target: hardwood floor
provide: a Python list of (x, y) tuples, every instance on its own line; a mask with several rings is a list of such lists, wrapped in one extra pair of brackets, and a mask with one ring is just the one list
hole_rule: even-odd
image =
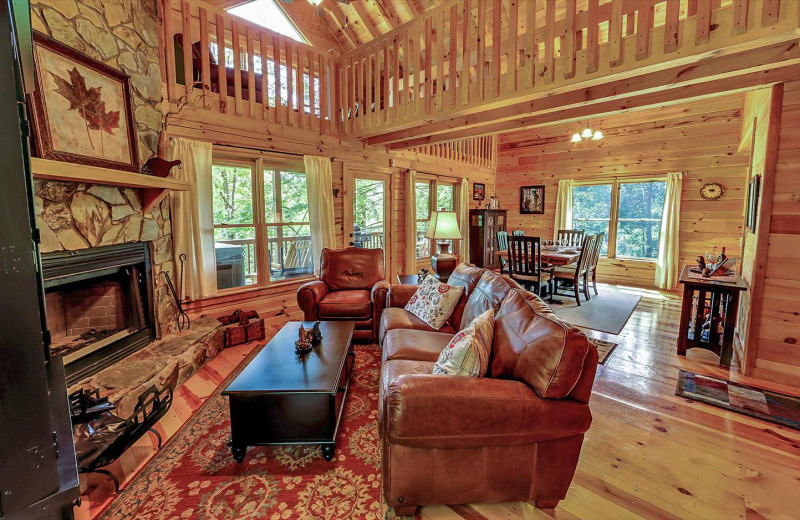
[[(576, 475), (566, 499), (554, 510), (539, 510), (526, 503), (483, 504), (423, 507), (422, 518), (432, 520), (469, 519), (588, 519), (592, 520), (653, 519), (797, 519), (800, 515), (800, 432), (673, 395), (679, 367), (789, 393), (788, 388), (738, 376), (718, 367), (716, 357), (691, 350), (685, 360), (674, 353), (681, 299), (674, 293), (600, 285), (600, 290), (636, 291), (643, 298), (619, 337), (590, 331), (590, 336), (620, 343), (605, 365), (599, 368), (590, 405), (595, 419), (585, 441)], [(251, 343), (224, 351), (177, 391), (174, 407), (160, 425), (161, 431), (171, 436), (254, 347)], [(94, 518), (110, 500), (113, 489), (103, 476), (89, 476), (83, 505), (75, 516), (81, 520)], [(145, 439), (128, 453), (114, 470), (133, 476), (153, 454), (152, 439)]]

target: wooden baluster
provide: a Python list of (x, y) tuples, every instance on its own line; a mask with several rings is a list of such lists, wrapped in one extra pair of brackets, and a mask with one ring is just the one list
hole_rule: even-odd
[(781, 0), (763, 0), (762, 15), (761, 21), (762, 27), (777, 23), (779, 20), (780, 8)]
[(306, 49), (306, 57), (308, 66), (309, 88), (309, 129), (316, 130), (320, 129), (317, 123), (316, 108), (315, 77), (315, 62), (313, 53), (311, 49)]
[(165, 51), (166, 65), (167, 96), (169, 101), (173, 101), (176, 99), (175, 90), (177, 84), (176, 73), (175, 53), (173, 52), (174, 44), (174, 38), (175, 34), (173, 20), (173, 0), (164, 0), (164, 26), (166, 53)]
[(576, 72), (577, 47), (576, 44), (576, 0), (566, 0), (566, 10), (564, 42), (564, 56), (565, 78), (569, 79), (575, 76)]
[[(687, 17), (695, 16), (697, 14), (698, 8), (698, 0), (687, 0)], [(709, 0), (701, 0), (704, 1), (704, 2)]]
[(462, 6), (462, 49), (461, 92), (461, 104), (465, 105), (470, 102), (471, 90), (471, 42), (472, 38), (471, 31), (472, 27), (471, 6), (471, 0), (464, 0)]
[(210, 57), (208, 16), (206, 8), (200, 7), (199, 12), (200, 36), (201, 58), (201, 84), (203, 100), (203, 107), (210, 110)]
[(432, 19), (429, 15), (425, 20), (425, 87), (424, 91), (425, 99), (425, 113), (430, 114), (432, 109), (433, 87), (431, 79), (432, 69), (432, 29)]
[(247, 60), (248, 66), (248, 99), (249, 113), (251, 118), (256, 118), (256, 110), (258, 106), (257, 99), (255, 72), (255, 42), (252, 27), (248, 25), (246, 28)]
[(241, 70), (241, 51), (239, 27), (239, 23), (235, 20), (231, 20), (231, 21), (233, 60), (234, 78), (234, 90), (235, 108), (234, 112), (237, 116), (242, 114), (242, 93)]
[(377, 97), (377, 93), (373, 85), (374, 78), (373, 69), (373, 64), (376, 45), (370, 45), (365, 52), (365, 74), (364, 78), (365, 86), (365, 113), (364, 124), (365, 128), (371, 128), (373, 124), (374, 115), (377, 108), (375, 101)]
[(288, 115), (282, 103), (282, 88), (283, 86), (281, 76), (281, 52), (280, 41), (277, 36), (273, 36), (272, 46), (273, 56), (273, 67), (275, 75), (275, 111), (276, 113), (274, 118), (276, 122), (284, 124), (288, 121)]
[(344, 92), (342, 80), (344, 76), (344, 60), (334, 60), (333, 80), (334, 84), (333, 89), (333, 102), (331, 120), (330, 124), (332, 129), (337, 130), (339, 134), (345, 135), (345, 130), (343, 122), (343, 112), (345, 104), (344, 99)]
[[(459, 2), (457, 2), (450, 7), (449, 32), (449, 60), (448, 79), (447, 84), (449, 96), (449, 105), (454, 108), (457, 104), (458, 99), (457, 95), (458, 91), (457, 85), (458, 71), (457, 72), (458, 15), (460, 8)], [(466, 25), (466, 20), (463, 21)]]
[(413, 66), (413, 85), (411, 95), (413, 99), (410, 114), (414, 117), (418, 116), (420, 110), (421, 104), (420, 98), (421, 94), (421, 73), (422, 69), (421, 64), (421, 54), (420, 50), (421, 40), (420, 31), (421, 23), (413, 23), (411, 27), (411, 62)]
[(490, 68), (491, 87), (492, 91), (492, 97), (498, 97), (501, 90), (500, 86), (501, 80), (501, 63), (502, 41), (502, 0), (494, 0), (493, 5), (492, 14), (493, 18), (492, 37), (492, 58)]
[[(389, 111), (389, 104), (391, 100), (391, 118), (387, 116), (387, 120), (395, 121), (399, 121), (399, 113), (397, 108), (398, 104), (400, 71), (400, 49), (398, 36), (396, 35), (392, 43), (391, 56), (392, 72), (388, 72), (388, 67), (385, 67), (385, 71), (390, 75), (392, 82), (392, 89), (391, 96), (384, 101), (385, 110)], [(389, 41), (387, 38), (384, 56), (384, 60), (389, 60)], [(388, 77), (383, 80), (388, 83)]]
[(183, 0), (181, 4), (182, 22), (183, 48), (183, 59), (184, 81), (184, 85), (187, 101), (193, 93), (194, 75), (192, 53), (193, 50), (191, 30), (191, 9), (188, 1)]
[(305, 111), (306, 107), (305, 96), (305, 76), (306, 76), (304, 60), (305, 54), (299, 45), (296, 48), (296, 57), (297, 61), (296, 68), (297, 72), (296, 81), (297, 98), (298, 106), (297, 113), (298, 127), (303, 128), (308, 128)]
[(320, 73), (319, 73), (320, 95), (319, 93), (320, 116), (320, 132), (330, 132), (331, 128), (331, 123), (333, 119), (330, 109), (331, 104), (329, 100), (332, 88), (330, 74), (331, 70), (329, 60), (320, 53), (318, 59)]
[(284, 40), (285, 58), (285, 66), (287, 74), (286, 80), (287, 88), (287, 124), (291, 126), (297, 126), (297, 122), (295, 110), (296, 95), (295, 94), (295, 82), (292, 51), (292, 45), (288, 39)]
[(434, 86), (435, 94), (434, 101), (435, 109), (438, 111), (442, 110), (443, 106), (444, 76), (444, 13), (442, 9), (437, 10), (434, 18), (435, 36), (435, 49), (434, 58), (436, 69), (436, 81)]
[(270, 54), (268, 40), (268, 36), (264, 31), (259, 31), (259, 41), (261, 57), (261, 82), (262, 102), (261, 106), (262, 110), (262, 119), (270, 122), (274, 122), (276, 110), (270, 110), (269, 99), (269, 81), (268, 64), (270, 61)]
[(536, 10), (537, 4), (536, 0), (528, 0), (527, 5), (526, 24), (525, 45), (527, 53), (526, 52), (525, 84), (526, 88), (531, 88), (535, 85), (536, 67), (536, 63), (538, 60), (538, 45), (536, 39)]
[(225, 47), (226, 43), (225, 36), (225, 20), (221, 14), (216, 14), (216, 34), (218, 50), (217, 60), (218, 78), (218, 83), (217, 87), (219, 95), (220, 113), (230, 113), (231, 109), (228, 103), (227, 89), (227, 79), (225, 59)]
[(389, 101), (391, 96), (396, 96), (396, 94), (390, 94), (390, 44), (388, 39), (385, 38), (382, 51), (383, 57), (382, 67), (383, 75), (383, 79), (381, 84), (382, 100), (383, 101), (382, 112), (378, 121), (389, 122), (391, 118), (397, 115), (394, 111), (390, 112), (390, 105)]
[(637, 17), (636, 13), (632, 12), (625, 16), (626, 24), (626, 31), (624, 35), (629, 36), (635, 33), (636, 27), (636, 21)]
[(710, 31), (712, 7), (710, 0), (704, 0), (697, 3), (697, 13), (695, 18), (696, 26), (696, 34), (695, 45), (701, 45), (709, 42), (710, 35)]
[(650, 54), (650, 38), (653, 26), (653, 12), (654, 6), (650, 0), (640, 0), (639, 15), (637, 21), (637, 32), (636, 41), (637, 45), (636, 52), (636, 59), (640, 60), (648, 58)]
[(586, 59), (586, 72), (591, 73), (596, 72), (599, 67), (599, 0), (588, 0), (588, 17), (587, 36)]
[(357, 69), (359, 80), (358, 79), (359, 95), (361, 102), (361, 109), (358, 115), (359, 132), (363, 132), (366, 126), (366, 117), (369, 111), (368, 103), (367, 90), (366, 63), (366, 54), (363, 49), (359, 54), (358, 59), (358, 65)]
[(478, 19), (477, 36), (478, 40), (476, 68), (476, 77), (478, 85), (478, 99), (481, 100), (485, 99), (485, 80), (484, 71), (486, 56), (486, 18), (487, 4), (486, 0), (478, 0)]
[(678, 48), (678, 43), (680, 22), (679, 18), (680, 14), (680, 0), (667, 0), (665, 15), (664, 38), (664, 53), (675, 52)]
[(510, 75), (510, 80), (509, 89), (516, 92), (522, 88), (518, 83), (518, 61), (519, 57), (518, 48), (519, 7), (519, 0), (511, 0), (509, 7), (508, 50), (507, 68)]
[[(540, 73), (546, 83), (550, 83), (554, 82), (555, 62), (555, 11), (556, 7), (554, 2), (547, 1), (545, 4), (546, 9), (545, 38), (545, 54), (544, 65)], [(623, 0), (613, 0), (620, 2)]]
[(613, 0), (612, 5), (612, 12), (609, 27), (609, 57), (611, 66), (616, 67), (622, 64), (624, 60), (623, 18), (623, 0)]
[(401, 39), (402, 43), (403, 69), (403, 83), (402, 92), (399, 98), (400, 108), (397, 114), (397, 120), (405, 119), (407, 115), (407, 103), (410, 102), (409, 94), (410, 90), (410, 79), (411, 75), (409, 41), (408, 30), (407, 28), (402, 31)]
[(353, 134), (355, 127), (355, 114), (356, 92), (356, 69), (356, 58), (354, 53), (350, 58), (348, 64), (349, 68), (346, 72), (346, 79), (345, 83), (347, 87), (347, 103), (345, 111), (345, 119), (348, 133)]
[(749, 0), (733, 0), (733, 21), (731, 33), (733, 35), (743, 34), (747, 29), (749, 9)]

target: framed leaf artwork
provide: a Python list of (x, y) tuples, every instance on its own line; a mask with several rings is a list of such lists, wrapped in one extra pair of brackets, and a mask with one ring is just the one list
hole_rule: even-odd
[(34, 56), (37, 88), (31, 96), (34, 154), (42, 158), (129, 171), (139, 171), (137, 141), (132, 113), (129, 77), (117, 70), (58, 42), (40, 33), (34, 32)]

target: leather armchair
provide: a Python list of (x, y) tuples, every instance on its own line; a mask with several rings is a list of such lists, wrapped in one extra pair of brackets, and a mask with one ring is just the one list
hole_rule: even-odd
[(322, 249), (319, 279), (302, 285), (297, 291), (297, 300), (306, 321), (333, 321), (350, 320), (357, 321), (353, 339), (368, 342), (376, 341), (379, 321), (385, 307), (389, 285), (385, 278), (383, 250), (350, 247), (340, 250)]

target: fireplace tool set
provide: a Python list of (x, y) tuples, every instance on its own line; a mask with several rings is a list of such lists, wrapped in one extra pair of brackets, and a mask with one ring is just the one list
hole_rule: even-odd
[(191, 324), (188, 316), (182, 308), (184, 279), (184, 263), (187, 259), (187, 255), (183, 253), (179, 255), (180, 266), (179, 281), (179, 287), (180, 293), (177, 292), (171, 279), (168, 272), (161, 272), (164, 276), (170, 291), (178, 309), (178, 315), (176, 318), (179, 331), (190, 328)]

